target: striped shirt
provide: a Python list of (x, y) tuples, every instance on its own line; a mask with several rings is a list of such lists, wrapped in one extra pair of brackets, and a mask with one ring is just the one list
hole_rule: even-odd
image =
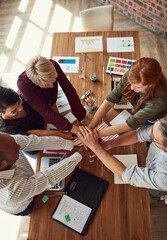
[[(167, 191), (167, 152), (164, 151), (156, 146), (154, 142), (153, 141), (150, 145), (147, 156), (146, 161), (146, 167), (130, 166), (125, 169), (122, 175), (122, 179), (126, 182), (137, 187), (141, 187), (158, 190), (163, 191)], [(151, 141), (151, 137), (149, 131), (151, 130), (152, 126), (150, 127), (140, 128), (137, 131), (137, 135), (139, 142)]]
[(0, 171), (0, 209), (8, 213), (15, 214), (19, 213), (25, 210), (32, 200), (34, 196), (41, 193), (48, 188), (53, 186), (72, 172), (75, 168), (77, 164), (81, 161), (82, 157), (79, 153), (75, 153), (71, 156), (56, 164), (48, 168), (44, 171), (35, 173), (31, 167), (31, 166), (21, 150), (26, 151), (30, 151), (48, 149), (48, 148), (72, 150), (73, 146), (72, 141), (68, 140), (55, 136), (43, 137), (39, 137), (35, 135), (24, 136), (22, 135), (14, 135), (12, 136), (15, 140), (20, 146), (20, 151), (18, 160), (12, 166), (9, 170)]

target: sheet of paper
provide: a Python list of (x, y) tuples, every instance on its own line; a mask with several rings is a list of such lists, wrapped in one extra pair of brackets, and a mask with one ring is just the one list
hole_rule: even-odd
[(75, 53), (97, 52), (103, 52), (103, 43), (102, 36), (92, 36), (88, 37), (76, 37), (75, 40)]
[(56, 103), (57, 108), (59, 113), (61, 113), (71, 109), (70, 105), (69, 104), (68, 100), (63, 91), (61, 87), (60, 86), (59, 84), (58, 86), (58, 95)]
[(59, 221), (69, 227), (75, 230), (80, 233), (81, 233), (90, 214), (92, 210), (92, 209), (81, 203), (70, 197), (64, 194), (55, 212), (52, 217), (53, 218)]
[(52, 124), (47, 124), (46, 126), (46, 130), (57, 130), (57, 128)]
[(76, 121), (78, 119), (70, 112), (68, 113), (64, 116), (67, 120), (69, 120), (70, 123), (72, 123)]
[[(123, 163), (126, 167), (134, 165), (138, 165), (137, 159), (137, 155), (135, 154), (129, 154), (125, 155), (113, 155), (113, 156)], [(121, 180), (114, 174), (114, 183), (117, 184), (126, 184), (128, 183), (124, 182)]]
[(124, 75), (124, 73), (128, 71), (132, 64), (132, 63), (136, 61), (137, 60), (125, 59), (123, 58), (109, 57), (109, 59), (106, 71), (108, 73), (120, 75)]
[(110, 120), (110, 125), (113, 125), (111, 126), (123, 123), (125, 123), (127, 119), (128, 118), (132, 115), (126, 110), (124, 110), (119, 114), (111, 121)]
[(107, 38), (107, 52), (134, 52), (134, 44), (133, 37), (118, 37), (114, 38)]
[(53, 59), (54, 60), (59, 64), (61, 68), (64, 73), (78, 73), (79, 65), (79, 57), (72, 57), (58, 56), (54, 56)]

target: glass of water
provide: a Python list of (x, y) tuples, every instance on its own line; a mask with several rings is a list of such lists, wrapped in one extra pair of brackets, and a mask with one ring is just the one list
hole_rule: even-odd
[(84, 68), (85, 67), (82, 67), (78, 69), (78, 74), (79, 78), (83, 79), (85, 77)]

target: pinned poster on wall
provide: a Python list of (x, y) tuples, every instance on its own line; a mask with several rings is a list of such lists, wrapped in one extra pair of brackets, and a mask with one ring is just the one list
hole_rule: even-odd
[(106, 72), (112, 74), (124, 75), (124, 73), (128, 71), (132, 63), (136, 61), (137, 60), (125, 59), (121, 58), (109, 57), (109, 59), (107, 67)]

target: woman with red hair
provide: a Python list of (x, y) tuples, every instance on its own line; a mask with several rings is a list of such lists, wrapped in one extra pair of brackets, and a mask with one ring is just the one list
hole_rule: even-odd
[(95, 128), (108, 111), (114, 106), (114, 104), (119, 102), (122, 96), (124, 96), (126, 100), (130, 101), (133, 106), (133, 115), (128, 118), (125, 123), (120, 124), (98, 131), (99, 137), (106, 136), (113, 134), (117, 134), (129, 131), (137, 128), (141, 125), (148, 121), (155, 121), (156, 119), (164, 117), (167, 113), (167, 78), (163, 74), (159, 62), (153, 58), (149, 58), (143, 57), (138, 60), (132, 64), (128, 72), (126, 72), (119, 82), (116, 88), (111, 91), (97, 111), (93, 118), (88, 127), (91, 128)]

